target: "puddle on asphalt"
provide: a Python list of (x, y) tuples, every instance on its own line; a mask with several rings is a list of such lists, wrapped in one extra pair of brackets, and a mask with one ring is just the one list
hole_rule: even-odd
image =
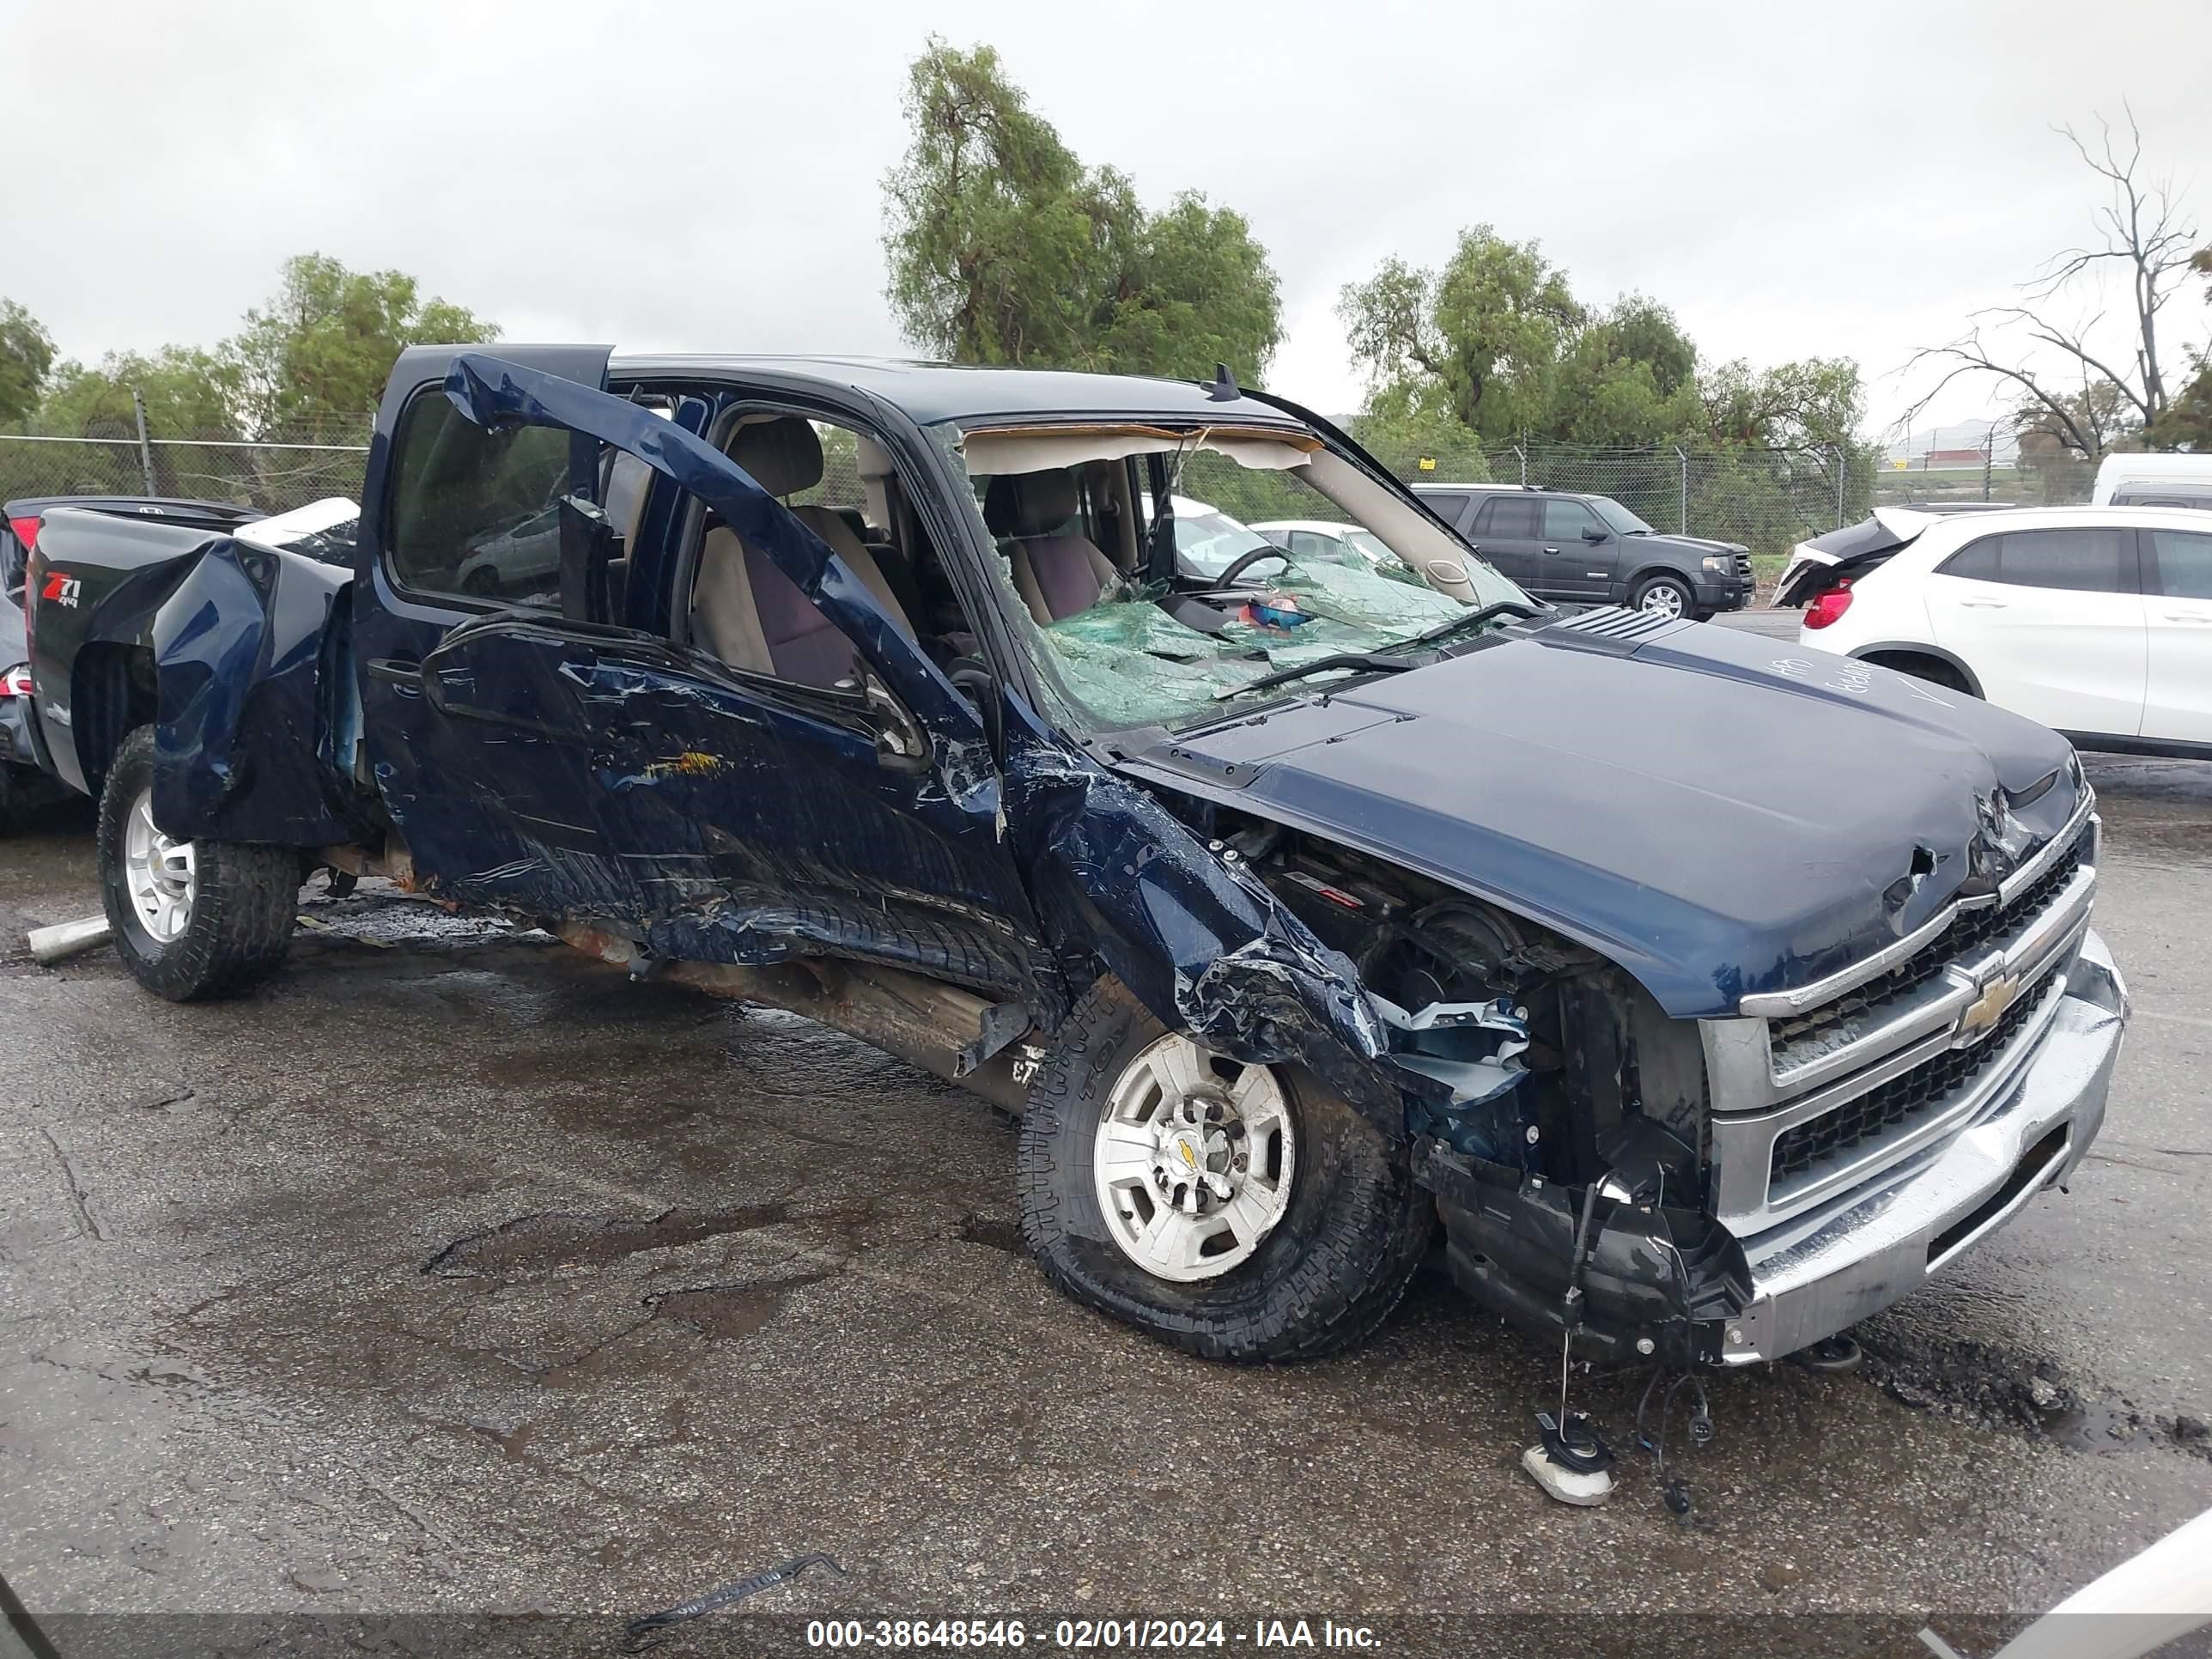
[(1894, 1342), (1894, 1332), (1876, 1335), (1862, 1327), (1861, 1340), (1868, 1358), (1863, 1376), (1893, 1400), (1915, 1409), (1933, 1411), (1992, 1431), (2012, 1431), (2079, 1453), (2104, 1453), (2136, 1447), (2156, 1447), (2212, 1461), (2212, 1428), (2185, 1409), (2170, 1414), (2143, 1410), (2130, 1401), (2109, 1395), (2092, 1398), (2062, 1381), (2057, 1366), (1972, 1340), (1908, 1346)]
[(837, 1277), (834, 1270), (789, 1275), (775, 1280), (696, 1287), (660, 1293), (647, 1297), (646, 1305), (657, 1314), (690, 1326), (711, 1342), (735, 1340), (751, 1335), (766, 1326), (780, 1311), (787, 1297), (796, 1289)]
[(441, 1277), (460, 1278), (536, 1273), (604, 1267), (641, 1252), (679, 1248), (718, 1237), (781, 1224), (789, 1218), (788, 1205), (777, 1202), (709, 1213), (676, 1208), (644, 1221), (568, 1212), (548, 1212), (523, 1216), (453, 1243), (423, 1266), (423, 1273)]

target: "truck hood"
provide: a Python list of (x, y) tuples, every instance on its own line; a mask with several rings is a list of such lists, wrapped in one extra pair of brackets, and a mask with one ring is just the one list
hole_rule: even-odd
[(1638, 975), (1670, 1014), (1681, 1018), (1729, 1015), (1742, 995), (1792, 988), (1836, 971), (1912, 932), (1960, 892), (1986, 891), (2069, 823), (2083, 787), (2066, 741), (2028, 720), (1881, 668), (1728, 629), (1605, 610), (1492, 639), (1435, 665), (1177, 735), (1122, 762), (1124, 770), (1360, 849), (1491, 900), (1590, 945)]

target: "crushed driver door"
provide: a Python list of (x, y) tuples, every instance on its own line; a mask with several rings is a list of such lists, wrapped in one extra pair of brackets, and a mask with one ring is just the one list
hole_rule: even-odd
[[(443, 389), (449, 405), (484, 431), (531, 430), (614, 447), (701, 501), (747, 544), (765, 552), (856, 647), (851, 684), (819, 689), (737, 670), (652, 630), (591, 615), (593, 561), (573, 544), (593, 532), (586, 504), (569, 503), (556, 606), (490, 611), (449, 632), (417, 665), (425, 729), (410, 801), (388, 797), (421, 872), (439, 888), (474, 902), (617, 927), (657, 956), (752, 963), (815, 954), (885, 962), (1034, 1003), (1057, 1001), (1056, 975), (1003, 830), (998, 774), (980, 717), (833, 552), (725, 455), (678, 422), (556, 374), (471, 354), (457, 359)], [(635, 592), (628, 613), (647, 615), (652, 596)]]

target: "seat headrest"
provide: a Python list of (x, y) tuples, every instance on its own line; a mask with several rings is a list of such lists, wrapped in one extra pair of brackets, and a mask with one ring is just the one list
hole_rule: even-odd
[(1072, 470), (1057, 468), (1018, 474), (1000, 475), (993, 478), (986, 493), (985, 513), (987, 526), (994, 535), (1003, 537), (1032, 537), (1057, 528), (1075, 514), (1079, 499), (1077, 481)]
[(740, 424), (726, 453), (771, 495), (787, 496), (812, 487), (822, 479), (824, 461), (820, 443), (811, 424), (802, 417), (783, 416)]

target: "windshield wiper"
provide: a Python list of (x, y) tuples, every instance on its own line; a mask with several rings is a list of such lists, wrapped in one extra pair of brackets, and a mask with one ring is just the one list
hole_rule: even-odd
[(1366, 653), (1345, 653), (1287, 667), (1215, 694), (1214, 701), (1221, 702), (1249, 692), (1290, 683), (1318, 672), (1345, 670), (1390, 673), (1408, 672), (1420, 665), (1398, 659)]
[(1514, 615), (1528, 620), (1557, 608), (1538, 603), (1525, 603), (1516, 600), (1501, 600), (1455, 617), (1427, 631), (1402, 642), (1401, 647), (1425, 645), (1459, 632), (1477, 627), (1504, 615)]

